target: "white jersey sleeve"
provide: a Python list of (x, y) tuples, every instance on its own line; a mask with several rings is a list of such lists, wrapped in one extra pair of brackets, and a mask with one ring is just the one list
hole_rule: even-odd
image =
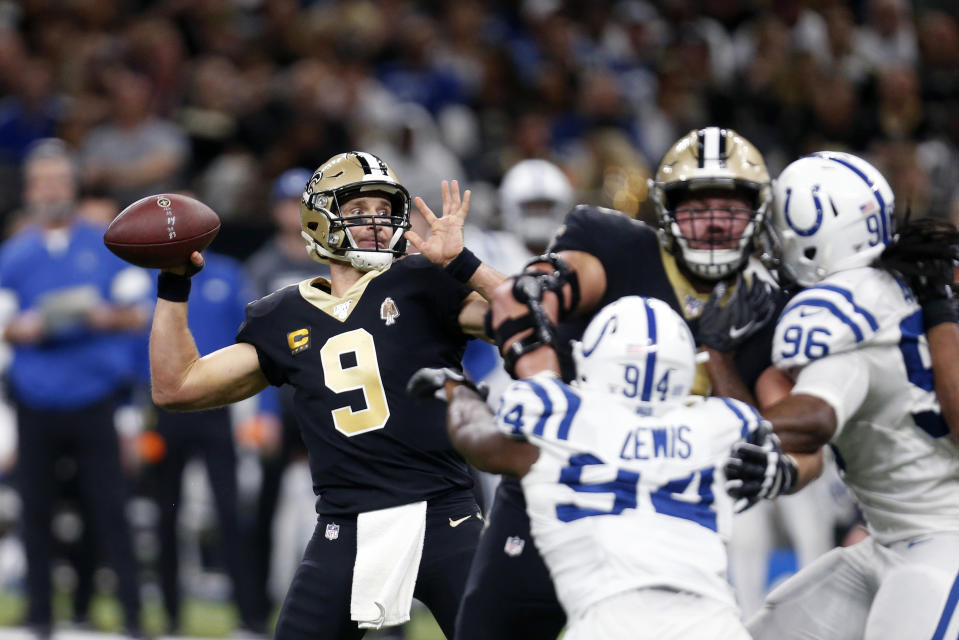
[(580, 395), (573, 389), (556, 378), (548, 376), (535, 376), (513, 382), (503, 393), (496, 416), (496, 425), (501, 432), (515, 439), (526, 440), (532, 437), (547, 437), (565, 440), (581, 403)]
[(867, 361), (858, 353), (854, 351), (839, 354), (815, 361), (802, 369), (792, 390), (791, 394), (807, 394), (819, 397), (832, 407), (836, 415), (837, 427), (832, 439), (840, 435), (844, 426), (849, 419), (861, 406), (869, 391), (871, 370)]
[(815, 360), (831, 355), (849, 351), (872, 339), (879, 330), (880, 325), (875, 314), (855, 299), (851, 289), (835, 283), (824, 283), (801, 291), (787, 304), (777, 323), (773, 345), (772, 361), (777, 368), (785, 370), (800, 368)]

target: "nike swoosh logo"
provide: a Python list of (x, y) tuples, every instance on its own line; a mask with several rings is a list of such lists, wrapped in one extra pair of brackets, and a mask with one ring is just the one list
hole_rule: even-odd
[(800, 317), (805, 317), (809, 316), (814, 315), (823, 311), (823, 308), (813, 308), (815, 309), (802, 308), (799, 313)]
[(449, 523), (450, 527), (454, 528), (458, 526), (473, 516), (468, 514), (467, 516), (456, 520), (449, 518)]
[(754, 324), (754, 321), (750, 321), (745, 325), (741, 327), (734, 327), (730, 328), (729, 332), (730, 338), (734, 340), (739, 338), (751, 329)]
[(913, 546), (927, 542), (931, 539), (929, 538), (917, 538), (919, 539), (914, 539), (908, 542), (907, 547), (908, 548), (912, 548)]

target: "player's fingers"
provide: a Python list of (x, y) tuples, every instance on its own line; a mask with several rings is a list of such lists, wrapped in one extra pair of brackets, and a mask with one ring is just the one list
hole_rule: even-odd
[(410, 245), (412, 245), (415, 249), (420, 250), (424, 242), (422, 238), (415, 232), (411, 230), (407, 230), (404, 235)]
[(449, 183), (446, 179), (441, 182), (441, 191), (443, 206), (443, 215), (445, 216), (449, 214), (450, 208), (450, 192)]
[(742, 468), (743, 464), (742, 460), (736, 457), (734, 457), (727, 459), (724, 466), (724, 470), (727, 474), (734, 473), (739, 473)]
[(460, 208), (459, 206), (460, 217), (465, 218), (469, 210), (471, 198), (471, 190), (468, 189), (464, 191)]
[(460, 189), (458, 180), (453, 179), (450, 184), (450, 193), (453, 211), (457, 211), (460, 207), (461, 201)]
[[(418, 210), (424, 218), (427, 223), (431, 226), (436, 222), (437, 218), (425, 202), (422, 197), (418, 196), (414, 198), (414, 203)], [(407, 232), (406, 235), (409, 236), (411, 232)]]

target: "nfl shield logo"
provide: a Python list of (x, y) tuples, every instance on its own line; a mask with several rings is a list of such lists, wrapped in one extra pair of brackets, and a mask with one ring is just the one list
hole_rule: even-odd
[(339, 531), (340, 527), (338, 524), (331, 524), (326, 525), (325, 537), (329, 540), (334, 540), (338, 538)]
[(525, 545), (525, 541), (523, 538), (516, 536), (509, 536), (506, 540), (504, 551), (508, 556), (513, 557), (519, 556), (523, 551)]

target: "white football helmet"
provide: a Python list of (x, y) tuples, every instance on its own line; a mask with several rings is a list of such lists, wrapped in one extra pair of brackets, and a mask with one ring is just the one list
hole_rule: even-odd
[(519, 162), (505, 173), (499, 189), (499, 196), (504, 228), (521, 236), (526, 245), (539, 249), (547, 246), (573, 204), (573, 188), (563, 171), (553, 163), (540, 159), (528, 159)]
[(864, 160), (848, 153), (823, 151), (796, 160), (785, 168), (774, 184), (774, 205), (770, 225), (780, 274), (806, 288), (838, 271), (870, 265), (882, 252), (894, 236), (894, 195), (888, 183), (876, 168)]
[(627, 404), (636, 404), (638, 410), (643, 411), (649, 403), (671, 403), (681, 401), (690, 394), (695, 374), (695, 342), (685, 321), (662, 300), (638, 296), (625, 296), (609, 304), (597, 313), (586, 328), (581, 341), (572, 341), (572, 353), (576, 371), (576, 386), (613, 393)]
[[(405, 252), (406, 241), (403, 235), (410, 227), (410, 197), (406, 188), (401, 185), (391, 168), (374, 154), (353, 151), (334, 156), (315, 171), (306, 186), (300, 203), (301, 221), (301, 234), (306, 241), (309, 254), (315, 260), (322, 263), (333, 261), (345, 262), (362, 271), (382, 270)], [(379, 195), (391, 201), (391, 211), (389, 216), (351, 218), (340, 216), (340, 206), (354, 197)], [(388, 245), (382, 248), (366, 249), (358, 247), (351, 230), (354, 226), (389, 226), (393, 231)]]
[[(762, 155), (749, 141), (730, 128), (707, 127), (688, 132), (667, 151), (654, 178), (649, 181), (650, 195), (657, 212), (661, 243), (694, 275), (710, 281), (727, 278), (738, 270), (758, 246), (758, 239), (771, 198), (770, 177)], [(676, 207), (682, 200), (706, 189), (746, 197), (751, 203), (751, 209), (740, 212), (733, 211), (731, 215), (749, 217), (740, 236), (729, 238), (730, 249), (694, 248), (697, 239), (684, 235), (676, 216)]]

